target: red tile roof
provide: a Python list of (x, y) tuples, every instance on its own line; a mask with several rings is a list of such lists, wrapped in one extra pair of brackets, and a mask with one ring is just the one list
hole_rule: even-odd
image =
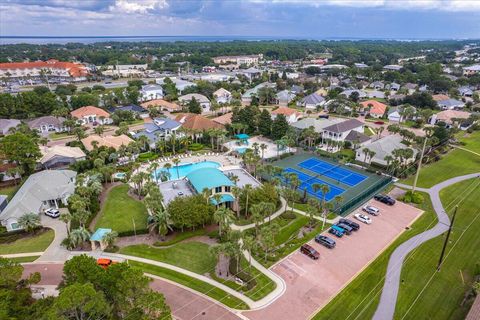
[(83, 117), (91, 115), (95, 115), (99, 117), (104, 116), (102, 117), (108, 118), (110, 117), (109, 113), (102, 109), (94, 106), (86, 106), (72, 111), (71, 113), (72, 117), (79, 119), (83, 118)]
[(368, 108), (370, 104), (372, 106), (370, 110), (370, 114), (374, 114), (382, 116), (385, 112), (387, 108), (387, 105), (384, 104), (375, 100), (368, 100), (360, 103), (364, 108)]
[(182, 114), (178, 114), (175, 120), (182, 123), (182, 127), (193, 130), (200, 131), (216, 128), (217, 129), (223, 129), (224, 126), (205, 117), (201, 115), (197, 114), (187, 113)]
[(11, 69), (25, 69), (42, 68), (63, 69), (67, 70), (72, 77), (87, 76), (88, 72), (85, 66), (81, 64), (69, 62), (63, 62), (56, 60), (52, 59), (47, 61), (23, 62), (4, 63), (0, 63), (0, 69), (8, 70)]
[(282, 114), (286, 116), (290, 116), (294, 114), (298, 115), (296, 116), (301, 116), (301, 113), (297, 110), (292, 108), (286, 107), (279, 107), (271, 112), (271, 114), (276, 114), (274, 115)]

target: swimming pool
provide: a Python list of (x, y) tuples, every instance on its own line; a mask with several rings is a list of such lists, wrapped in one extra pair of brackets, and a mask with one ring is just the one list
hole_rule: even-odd
[(164, 168), (156, 170), (154, 177), (157, 176), (160, 181), (162, 172), (169, 172), (169, 180), (175, 180), (183, 178), (191, 172), (198, 169), (205, 168), (218, 168), (221, 166), (220, 163), (212, 161), (202, 161), (204, 162), (190, 163), (180, 164), (178, 167), (178, 175), (177, 172), (177, 168), (172, 163), (172, 168), (168, 169), (168, 170)]

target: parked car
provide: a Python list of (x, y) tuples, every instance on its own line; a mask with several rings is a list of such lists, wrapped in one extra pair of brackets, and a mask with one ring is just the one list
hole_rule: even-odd
[(370, 205), (367, 205), (362, 208), (363, 211), (372, 215), (377, 216), (380, 214), (380, 210), (379, 209), (375, 207)]
[(382, 121), (375, 121), (374, 123), (378, 125), (381, 125), (386, 124)]
[(314, 248), (307, 244), (305, 244), (301, 246), (300, 251), (304, 254), (315, 260), (319, 259), (320, 255)]
[(107, 258), (100, 258), (98, 259), (97, 260), (97, 265), (98, 265), (105, 269), (109, 267), (110, 265), (114, 264), (118, 263), (117, 262)]
[(336, 246), (336, 242), (331, 238), (323, 235), (318, 235), (315, 237), (315, 241), (320, 244), (330, 249), (332, 249)]
[(343, 218), (339, 220), (339, 223), (345, 224), (353, 229), (353, 231), (358, 231), (360, 229), (360, 225), (357, 223), (353, 221), (348, 219)]
[(391, 206), (395, 204), (396, 200), (391, 197), (386, 195), (379, 194), (374, 196), (374, 199), (378, 201), (386, 204)]
[(341, 228), (335, 225), (333, 225), (329, 230), (328, 232), (340, 238), (343, 237), (344, 233), (345, 233), (344, 229)]
[(355, 218), (360, 221), (366, 224), (370, 224), (372, 223), (372, 219), (368, 216), (360, 213), (358, 213), (354, 215)]
[(351, 235), (352, 231), (353, 233), (353, 228), (352, 228), (349, 226), (345, 224), (341, 223), (338, 223), (335, 225), (343, 229), (344, 231), (347, 235)]
[(45, 215), (46, 215), (52, 218), (57, 218), (61, 215), (60, 214), (59, 210), (52, 208), (45, 210)]

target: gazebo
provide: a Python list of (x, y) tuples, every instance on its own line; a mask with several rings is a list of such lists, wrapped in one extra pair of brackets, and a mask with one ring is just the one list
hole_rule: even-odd
[(92, 251), (97, 249), (97, 242), (101, 250), (105, 250), (108, 244), (103, 241), (104, 236), (112, 231), (112, 229), (102, 228), (98, 228), (95, 232), (95, 233), (91, 235), (90, 239), (92, 250)]
[(235, 137), (236, 138), (239, 140), (240, 144), (243, 144), (248, 145), (248, 139), (250, 138), (248, 134), (242, 133), (240, 134), (236, 134)]

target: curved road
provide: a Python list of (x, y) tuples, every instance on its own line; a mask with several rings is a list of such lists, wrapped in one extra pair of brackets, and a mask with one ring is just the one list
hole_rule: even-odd
[[(449, 229), (450, 224), (450, 220), (442, 205), (439, 194), (441, 190), (453, 184), (466, 180), (479, 177), (480, 173), (475, 173), (453, 178), (442, 182), (428, 189), (420, 188), (416, 189), (420, 191), (426, 192), (430, 195), (434, 210), (438, 218), (437, 224), (432, 228), (411, 238), (395, 249), (390, 258), (386, 272), (385, 281), (379, 304), (372, 320), (382, 320), (393, 319), (398, 295), (400, 278), (403, 262), (410, 252), (425, 242), (440, 235)], [(413, 186), (398, 184), (398, 186), (411, 189)]]

